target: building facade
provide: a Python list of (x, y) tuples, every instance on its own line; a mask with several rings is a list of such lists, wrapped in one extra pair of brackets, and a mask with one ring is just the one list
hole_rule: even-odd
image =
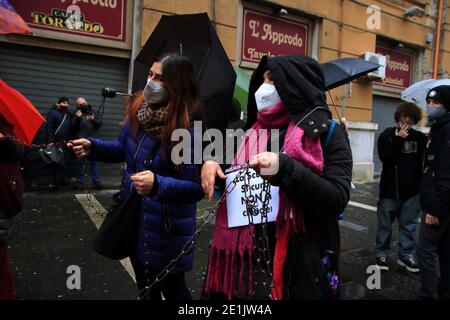
[[(393, 115), (396, 106), (400, 101), (401, 91), (416, 81), (433, 77), (434, 70), (439, 78), (448, 78), (450, 71), (450, 0), (293, 0), (119, 0), (54, 0), (38, 1), (8, 0), (32, 28), (35, 35), (0, 36), (0, 76), (20, 90), (44, 113), (60, 95), (68, 95), (72, 100), (82, 94), (95, 105), (101, 104), (101, 87), (113, 87), (122, 91), (129, 90), (132, 76), (131, 62), (148, 39), (162, 15), (186, 14), (207, 12), (232, 64), (250, 74), (264, 54), (272, 56), (291, 53), (307, 54), (322, 62), (339, 58), (378, 54), (386, 57), (385, 78), (366, 77), (330, 91), (327, 98), (334, 117), (343, 116), (348, 123), (354, 161), (354, 180), (370, 180), (382, 170), (376, 148), (377, 135), (387, 127), (394, 125)], [(118, 132), (123, 115), (124, 98), (108, 99), (105, 115), (106, 126), (100, 137), (111, 138)], [(69, 13), (79, 7), (83, 21), (73, 21), (74, 26), (66, 23)], [(440, 34), (438, 51), (435, 43)], [(443, 14), (438, 25), (439, 11)]]
[[(45, 115), (60, 96), (68, 96), (73, 111), (76, 98), (82, 96), (97, 110), (102, 102), (101, 88), (112, 87), (125, 93), (128, 87), (130, 62), (132, 47), (134, 6), (132, 1), (120, 0), (81, 1), (51, 0), (40, 1), (8, 0), (16, 11), (28, 24), (32, 29), (34, 35), (0, 35), (0, 77), (23, 94), (37, 107), (41, 114)], [(124, 98), (106, 99), (103, 120), (103, 126), (99, 132), (99, 137), (112, 139), (118, 134), (124, 111)], [(28, 177), (39, 185), (45, 183), (44, 177), (51, 177), (47, 169), (37, 166), (27, 172), (38, 172)], [(100, 176), (111, 175), (118, 175), (121, 166), (101, 165)], [(44, 126), (40, 130), (34, 142), (40, 144), (46, 141)], [(75, 12), (80, 12), (79, 19), (71, 18)]]
[[(379, 133), (387, 127), (394, 125), (393, 117), (396, 105), (400, 102), (401, 91), (413, 83), (433, 76), (437, 21), (440, 1), (432, 0), (278, 0), (267, 1), (251, 0), (201, 0), (193, 1), (173, 0), (161, 1), (143, 0), (141, 46), (145, 43), (162, 15), (207, 12), (232, 63), (251, 72), (262, 55), (273, 55), (299, 53), (315, 57), (319, 62), (348, 57), (361, 57), (364, 52), (381, 54), (386, 57), (385, 79), (379, 79), (366, 77), (332, 90), (328, 96), (328, 102), (335, 118), (337, 114), (333, 106), (332, 99), (337, 110), (348, 122), (354, 160), (354, 180), (370, 180), (381, 171), (381, 164), (378, 158), (376, 143)], [(450, 5), (448, 0), (443, 2), (440, 45), (437, 66), (437, 76), (442, 79), (450, 76)]]

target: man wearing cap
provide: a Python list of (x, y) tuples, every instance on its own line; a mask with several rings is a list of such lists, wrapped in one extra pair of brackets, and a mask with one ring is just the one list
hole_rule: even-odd
[(425, 156), (425, 165), (421, 191), (421, 205), (423, 212), (417, 250), (420, 267), (421, 288), (418, 294), (419, 299), (450, 299), (450, 86), (443, 85), (433, 88), (428, 93), (426, 98), (428, 118), (433, 122), (431, 127), (428, 144)]
[[(69, 99), (63, 96), (58, 99), (56, 104), (52, 106), (47, 115), (46, 120), (46, 125), (47, 143), (51, 144), (70, 140), (74, 138), (74, 135), (79, 129), (82, 112), (80, 110), (74, 115), (70, 110)], [(67, 151), (61, 164), (55, 164), (54, 171), (54, 186), (55, 190), (59, 190), (62, 187), (68, 186), (66, 175), (67, 175), (67, 166), (69, 159), (69, 154)]]

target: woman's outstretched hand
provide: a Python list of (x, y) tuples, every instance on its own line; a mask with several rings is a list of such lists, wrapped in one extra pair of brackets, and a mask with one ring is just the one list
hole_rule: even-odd
[(67, 147), (72, 149), (77, 156), (80, 157), (85, 157), (89, 155), (90, 153), (91, 145), (91, 141), (87, 139), (81, 138), (83, 139), (79, 139), (71, 141), (67, 143)]

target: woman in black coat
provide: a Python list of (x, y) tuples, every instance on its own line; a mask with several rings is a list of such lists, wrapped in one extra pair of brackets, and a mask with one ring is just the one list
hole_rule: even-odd
[[(220, 209), (217, 219), (213, 239), (205, 291), (212, 298), (221, 297), (236, 298), (241, 297), (257, 299), (267, 298), (276, 299), (330, 299), (337, 298), (339, 294), (339, 231), (337, 218), (349, 201), (352, 170), (352, 157), (349, 143), (345, 133), (340, 126), (336, 126), (330, 137), (329, 143), (325, 143), (331, 123), (331, 113), (326, 103), (323, 75), (316, 61), (306, 56), (295, 55), (270, 58), (264, 57), (252, 76), (249, 92), (247, 129), (260, 120), (261, 114), (275, 108), (262, 109), (261, 101), (273, 99), (277, 107), (281, 105), (290, 120), (303, 134), (301, 143), (320, 146), (321, 153), (310, 161), (321, 159), (320, 170), (289, 155), (289, 152), (262, 152), (250, 159), (249, 164), (274, 186), (279, 186), (281, 192), (292, 206), (294, 214), (298, 213), (301, 217), (297, 220), (297, 230), (286, 235), (286, 229), (280, 228), (280, 211), (276, 222), (268, 223), (267, 232), (271, 256), (269, 260), (272, 285), (271, 294), (262, 297), (258, 292), (258, 282), (265, 281), (255, 273), (249, 274), (248, 270), (258, 263), (251, 248), (248, 252), (251, 258), (247, 259), (240, 244), (244, 231), (234, 249), (229, 245), (230, 241), (225, 241), (228, 245), (222, 245), (220, 239), (227, 239), (229, 231), (220, 220)], [(210, 160), (205, 162), (202, 169), (202, 185), (207, 196), (211, 199), (216, 176), (225, 177), (219, 164)], [(300, 142), (289, 139), (294, 130), (290, 124), (276, 127), (280, 130), (280, 146), (291, 146)], [(263, 226), (254, 226), (255, 239), (259, 239), (263, 233)], [(231, 255), (223, 267), (222, 256)], [(273, 169), (279, 169), (275, 174), (264, 173)], [(303, 225), (298, 228), (298, 222)]]

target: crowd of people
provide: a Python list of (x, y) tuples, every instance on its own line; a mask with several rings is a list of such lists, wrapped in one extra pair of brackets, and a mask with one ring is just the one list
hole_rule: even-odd
[[(45, 132), (46, 132), (47, 144), (56, 144), (66, 142), (74, 139), (88, 137), (95, 137), (102, 126), (102, 120), (100, 116), (96, 114), (92, 107), (85, 98), (79, 96), (76, 100), (76, 106), (75, 110), (71, 110), (69, 102), (69, 98), (63, 96), (58, 99), (56, 104), (52, 106), (46, 117)], [(76, 158), (76, 181), (73, 186), (78, 189), (85, 188), (85, 166), (89, 166), (92, 179), (92, 183), (95, 188), (101, 188), (102, 184), (99, 175), (98, 167), (96, 161), (89, 161), (85, 164), (85, 160), (81, 158)], [(63, 152), (60, 161), (53, 163), (54, 177), (54, 189), (59, 190), (63, 187), (68, 187), (70, 179), (68, 168), (69, 161), (71, 157), (71, 152)]]
[[(130, 257), (139, 289), (150, 299), (188, 300), (192, 299), (184, 275), (193, 269), (194, 249), (193, 245), (179, 258), (180, 252), (196, 233), (196, 205), (204, 196), (213, 201), (216, 188), (223, 190), (226, 169), (237, 164), (245, 164), (260, 174), (265, 183), (278, 188), (279, 206), (275, 221), (229, 228), (228, 217), (232, 213), (226, 202), (221, 202), (217, 211), (202, 297), (209, 299), (276, 299), (338, 299), (340, 295), (340, 272), (339, 268), (340, 240), (338, 218), (349, 202), (353, 163), (349, 139), (344, 126), (334, 124), (325, 97), (324, 77), (317, 61), (306, 56), (296, 55), (262, 58), (250, 81), (246, 128), (254, 131), (278, 129), (280, 150), (272, 150), (270, 135), (258, 135), (255, 148), (249, 135), (244, 136), (232, 163), (224, 165), (207, 158), (200, 166), (191, 161), (176, 165), (171, 162), (171, 152), (178, 142), (170, 140), (172, 133), (179, 128), (193, 132), (193, 121), (202, 121), (201, 102), (192, 64), (185, 56), (169, 54), (155, 61), (151, 67), (145, 91), (136, 92), (128, 100), (124, 124), (116, 140), (108, 141), (93, 137), (102, 124), (84, 98), (77, 98), (77, 111), (69, 112), (69, 100), (63, 96), (48, 114), (46, 128), (49, 144), (68, 140), (67, 147), (77, 154), (79, 169), (89, 162), (94, 185), (100, 185), (96, 162), (125, 162), (121, 191), (124, 198), (134, 189), (143, 199), (139, 212), (139, 225), (136, 244)], [(421, 112), (415, 104), (405, 103), (398, 106), (395, 116), (397, 127), (389, 128), (380, 135), (378, 149), (383, 164), (378, 211), (379, 226), (376, 241), (376, 266), (387, 271), (392, 225), (395, 219), (399, 219), (400, 237), (398, 264), (413, 272), (420, 272), (422, 286), (418, 298), (450, 298), (450, 85), (431, 89), (427, 96), (428, 116), (432, 124), (429, 136), (411, 128), (421, 119)], [(0, 298), (11, 298), (12, 285), (5, 289), (3, 283), (11, 283), (11, 273), (6, 253), (7, 223), (10, 217), (20, 211), (22, 203), (22, 190), (19, 184), (3, 173), (18, 170), (18, 158), (0, 159), (0, 279), (5, 276), (9, 281), (1, 281)], [(55, 187), (66, 185), (66, 161), (55, 170)], [(8, 126), (1, 124), (0, 148), (14, 142), (8, 140)], [(414, 255), (416, 221), (423, 212), (417, 249), (418, 263)], [(162, 280), (158, 276), (175, 258), (178, 262)], [(81, 168), (77, 173), (76, 186), (85, 184)], [(196, 156), (192, 147), (188, 159)]]

